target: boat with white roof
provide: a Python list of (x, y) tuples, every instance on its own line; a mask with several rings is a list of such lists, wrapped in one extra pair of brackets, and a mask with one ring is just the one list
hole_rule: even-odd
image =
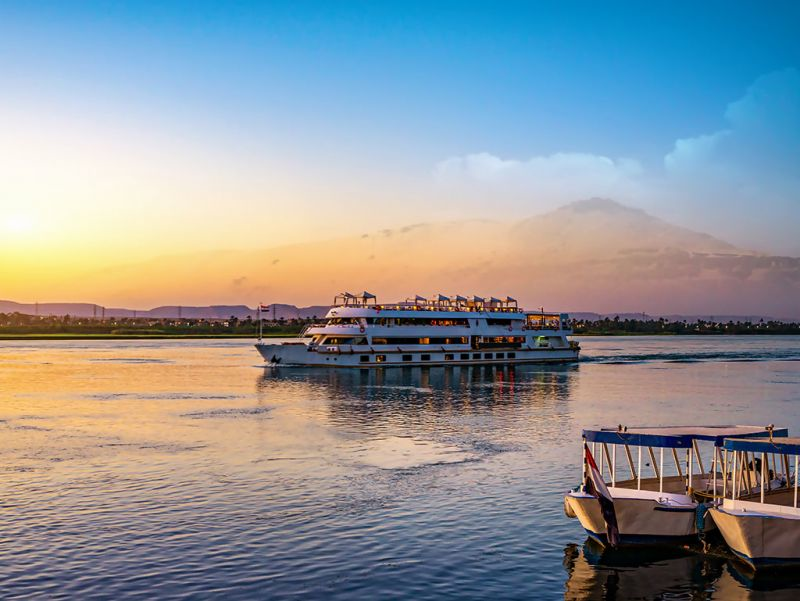
[(730, 475), (731, 483), (723, 502), (709, 510), (727, 544), (735, 554), (756, 569), (772, 566), (800, 566), (800, 508), (798, 504), (798, 464), (800, 460), (800, 438), (782, 438), (763, 440), (732, 438), (724, 442), (726, 473)]
[[(703, 523), (709, 501), (730, 486), (720, 472), (725, 461), (720, 450), (726, 437), (751, 438), (787, 437), (788, 429), (760, 426), (689, 426), (628, 428), (620, 427), (583, 431), (583, 483), (567, 494), (564, 500), (566, 515), (577, 518), (590, 536), (603, 543), (638, 544), (652, 544), (692, 540), (713, 527), (713, 523)], [(619, 470), (619, 456), (624, 467)]]
[(260, 335), (256, 348), (268, 364), (294, 366), (363, 367), (540, 363), (563, 363), (579, 360), (579, 343), (568, 338), (572, 331), (568, 315), (564, 313), (523, 311), (514, 298), (472, 297), (437, 295), (433, 298), (416, 296), (399, 303), (379, 304), (375, 295), (366, 292), (356, 295), (345, 292), (336, 296), (333, 305), (322, 322), (308, 325), (295, 341), (275, 344), (264, 341)]

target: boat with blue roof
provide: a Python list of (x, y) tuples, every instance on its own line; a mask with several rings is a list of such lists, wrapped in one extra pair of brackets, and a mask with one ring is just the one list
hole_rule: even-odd
[(800, 438), (783, 438), (753, 439), (736, 437), (725, 440), (723, 447), (727, 475), (731, 483), (721, 504), (714, 505), (710, 512), (727, 544), (736, 555), (754, 568), (800, 565), (800, 509), (798, 505), (798, 464), (800, 460)]
[(713, 521), (706, 519), (708, 507), (730, 487), (724, 476), (722, 447), (726, 438), (757, 439), (784, 438), (788, 436), (788, 429), (760, 426), (716, 426), (624, 427), (583, 430), (583, 464), (582, 484), (569, 492), (564, 499), (566, 515), (578, 519), (589, 535), (604, 544), (654, 544), (695, 540), (714, 527)]

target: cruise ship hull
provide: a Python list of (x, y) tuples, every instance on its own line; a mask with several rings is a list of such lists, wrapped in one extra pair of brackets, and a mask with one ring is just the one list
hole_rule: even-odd
[(418, 366), (510, 364), (539, 363), (562, 363), (578, 361), (580, 349), (568, 348), (500, 349), (491, 351), (483, 350), (479, 351), (455, 349), (451, 350), (433, 349), (358, 351), (360, 350), (333, 350), (315, 349), (304, 343), (272, 344), (260, 342), (255, 345), (257, 349), (267, 363), (271, 365), (375, 368), (397, 366)]

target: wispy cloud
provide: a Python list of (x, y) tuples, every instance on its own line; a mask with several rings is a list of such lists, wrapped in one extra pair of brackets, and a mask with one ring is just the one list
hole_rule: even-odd
[(610, 196), (624, 200), (635, 197), (639, 191), (638, 180), (642, 173), (642, 167), (636, 160), (627, 158), (614, 159), (604, 156), (582, 153), (557, 153), (546, 156), (536, 156), (523, 160), (506, 159), (485, 152), (459, 157), (452, 157), (438, 163), (435, 168), (435, 178), (439, 184), (462, 196), (481, 196), (500, 192), (506, 202), (521, 201), (531, 210), (546, 210), (576, 199), (591, 196)]
[(728, 126), (718, 131), (676, 141), (673, 150), (665, 158), (665, 167), (669, 172), (688, 171), (713, 165), (730, 167), (731, 172), (746, 173), (752, 177), (760, 177), (766, 170), (789, 176), (795, 174), (787, 168), (798, 168), (797, 153), (800, 148), (800, 73), (797, 69), (791, 68), (760, 76), (750, 87), (742, 98), (728, 105), (725, 115)]
[(692, 172), (712, 160), (719, 144), (731, 134), (730, 130), (722, 130), (717, 132), (694, 137), (676, 140), (673, 150), (664, 157), (664, 166), (669, 173)]

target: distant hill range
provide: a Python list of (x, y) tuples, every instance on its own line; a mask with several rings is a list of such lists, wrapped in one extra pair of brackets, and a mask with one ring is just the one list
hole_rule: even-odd
[[(249, 316), (256, 320), (257, 309), (241, 305), (185, 306), (161, 306), (146, 310), (135, 310), (126, 308), (108, 307), (87, 303), (19, 303), (11, 301), (0, 300), (0, 313), (19, 313), (31, 315), (51, 316), (96, 317), (135, 317), (205, 319), (226, 319), (234, 316), (239, 319), (245, 319)], [(289, 304), (274, 304), (263, 316), (269, 319), (305, 319), (324, 316), (330, 307), (324, 306), (297, 307)]]
[[(29, 315), (87, 317), (99, 318), (104, 317), (174, 318), (199, 319), (227, 319), (234, 315), (237, 319), (256, 318), (257, 310), (243, 305), (183, 306), (162, 306), (147, 310), (135, 310), (124, 308), (113, 308), (87, 303), (19, 303), (11, 301), (0, 300), (0, 313), (20, 313)], [(792, 321), (787, 318), (777, 318), (761, 315), (652, 315), (641, 313), (615, 313), (603, 314), (592, 312), (574, 312), (569, 314), (574, 319), (593, 321), (609, 318), (640, 320), (664, 318), (669, 321), (686, 321), (695, 322), (699, 319), (706, 321), (723, 322), (734, 321), (749, 322), (768, 321)], [(322, 318), (331, 307), (322, 305), (303, 307), (287, 304), (275, 303), (262, 316), (268, 319), (301, 319)]]
[(786, 322), (795, 322), (800, 321), (796, 318), (789, 318), (785, 317), (781, 318), (763, 315), (683, 315), (675, 314), (653, 315), (642, 313), (614, 313), (602, 314), (591, 312), (571, 312), (570, 317), (578, 320), (595, 321), (618, 318), (622, 320), (628, 319), (633, 320), (656, 320), (662, 318), (668, 321), (685, 321), (691, 323), (695, 323), (699, 320), (717, 323), (739, 322), (746, 323), (746, 322), (757, 323), (762, 320), (765, 322), (771, 321)]
[[(596, 198), (575, 202), (543, 215), (515, 220), (470, 220), (414, 224), (352, 236), (253, 250), (209, 251), (159, 257), (145, 262), (118, 266), (87, 274), (81, 279), (85, 295), (108, 303), (152, 306), (164, 299), (185, 299), (198, 305), (208, 298), (265, 300), (289, 297), (298, 306), (329, 302), (337, 292), (368, 290), (386, 302), (420, 294), (499, 296), (512, 295), (525, 307), (567, 311), (590, 308), (601, 314), (614, 315), (617, 310), (633, 316), (644, 310), (651, 315), (728, 316), (800, 318), (800, 258), (773, 256), (739, 248), (709, 235), (674, 225), (644, 212), (607, 199)], [(185, 307), (186, 314), (215, 316), (251, 310), (240, 306)], [(155, 315), (176, 315), (175, 306), (153, 309)], [(312, 307), (311, 314), (322, 314), (322, 308)]]

